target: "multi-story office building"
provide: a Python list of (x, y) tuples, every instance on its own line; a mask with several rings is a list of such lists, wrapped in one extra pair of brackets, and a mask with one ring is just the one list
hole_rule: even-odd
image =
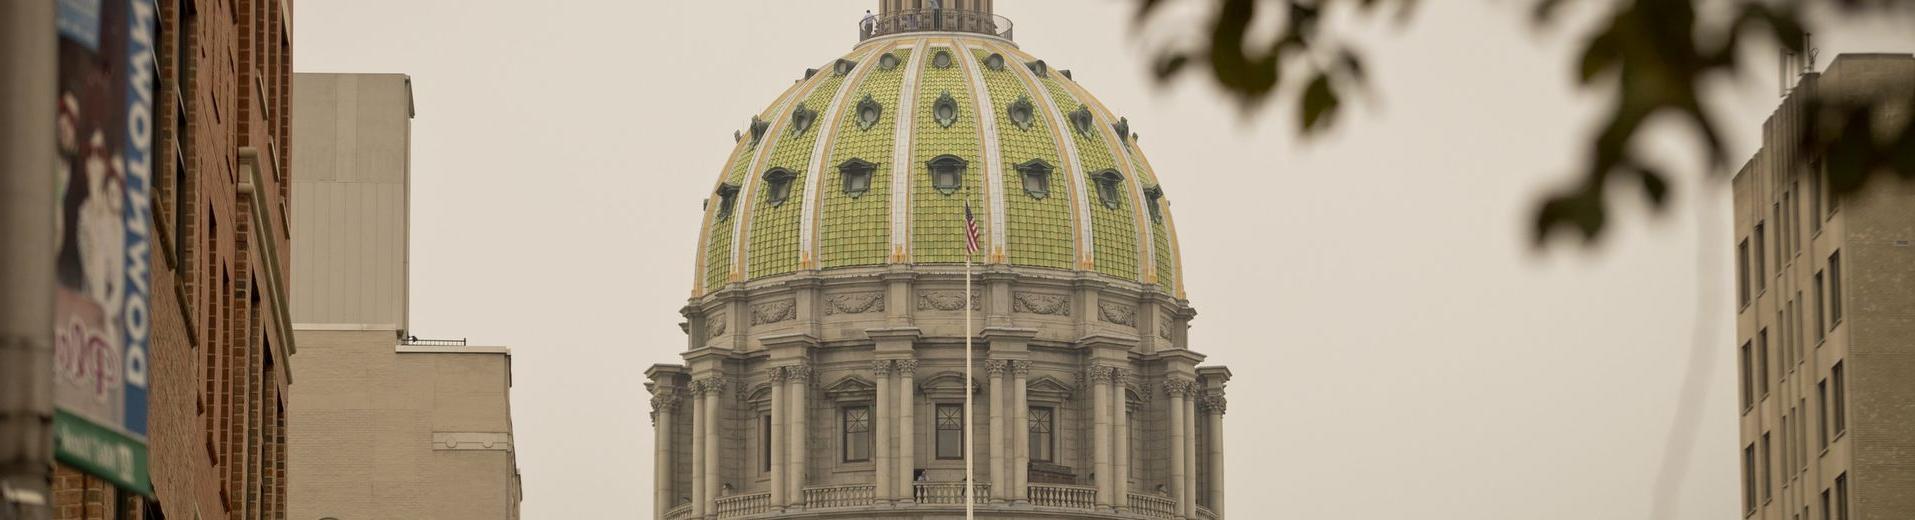
[(70, 467), (57, 467), (53, 485), (54, 519), (148, 518), (231, 519), (284, 516), (284, 394), (293, 339), (287, 314), (288, 218), (289, 141), (291, 2), (280, 0), (157, 0), (153, 154), (152, 224), (154, 247), (150, 248), (149, 446), (153, 498), (140, 498)]
[(414, 112), (409, 77), (399, 74), (301, 74), (294, 81), (302, 96), (294, 106), (295, 131), (303, 136), (297, 164), (303, 173), (291, 190), (297, 204), (292, 223), (298, 237), (292, 263), (296, 296), (291, 303), (295, 334), (302, 346), (290, 391), (289, 517), (304, 519), (517, 519), (520, 491), (509, 406), (511, 379), (510, 352), (504, 347), (467, 346), (464, 341), (417, 340), (408, 333), (409, 191), (410, 125)]
[[(1909, 317), (1915, 306), (1915, 184), (1881, 177), (1852, 195), (1836, 196), (1828, 187), (1822, 150), (1803, 149), (1798, 129), (1812, 99), (1847, 102), (1902, 98), (1915, 89), (1915, 55), (1845, 54), (1837, 57), (1823, 73), (1805, 73), (1765, 125), (1763, 146), (1733, 179), (1740, 421), (1741, 510), (1749, 517), (1765, 520), (1889, 520), (1915, 517), (1915, 456), (1915, 354), (1915, 321)], [(1884, 106), (1873, 112), (1877, 118), (1907, 120), (1911, 107)]]
[[(1186, 298), (1169, 202), (1127, 122), (1070, 77), (1013, 42), (1011, 21), (993, 13), (989, 1), (893, 2), (866, 20), (846, 19), (862, 40), (848, 53), (792, 74), (798, 80), (743, 128), (705, 203), (686, 324), (685, 365), (655, 365), (648, 372), (657, 437), (653, 515), (665, 519), (718, 519), (803, 514), (807, 518), (952, 518), (964, 508), (966, 465), (976, 468), (975, 501), (983, 518), (1218, 518), (1224, 509), (1223, 391), (1231, 373), (1192, 350), (1185, 330), (1195, 313)], [(967, 222), (974, 219), (978, 255), (967, 263)], [(970, 340), (974, 377), (965, 378)]]

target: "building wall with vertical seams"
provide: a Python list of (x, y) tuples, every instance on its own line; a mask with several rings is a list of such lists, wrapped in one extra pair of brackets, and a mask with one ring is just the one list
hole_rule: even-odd
[[(752, 162), (761, 148), (769, 146), (768, 140), (774, 139), (769, 130), (764, 138), (754, 143), (747, 127), (725, 169), (725, 174), (708, 193), (709, 199), (705, 209), (704, 238), (700, 248), (704, 257), (700, 263), (703, 269), (700, 278), (703, 282), (701, 294), (729, 283), (732, 270), (733, 233), (736, 228), (731, 224), (738, 220), (746, 207), (743, 186)], [(740, 192), (736, 197), (732, 214), (722, 219), (718, 218), (721, 204), (716, 192), (725, 183), (740, 187)], [(774, 104), (756, 115), (760, 119), (767, 120), (780, 111), (787, 101), (804, 90), (805, 84), (800, 82), (785, 90)]]
[[(892, 193), (889, 189), (893, 172), (897, 126), (900, 120), (899, 92), (911, 60), (912, 49), (901, 46), (889, 52), (898, 59), (899, 64), (888, 70), (877, 70), (877, 53), (866, 59), (866, 66), (872, 67), (846, 101), (847, 105), (838, 123), (830, 158), (824, 169), (820, 198), (821, 204), (818, 231), (820, 268), (828, 268), (884, 264), (887, 255)], [(854, 158), (874, 164), (869, 190), (854, 197), (841, 189), (843, 178), (837, 166)], [(881, 108), (879, 121), (864, 130), (858, 127), (856, 106), (868, 94)]]
[[(827, 113), (849, 76), (837, 74), (833, 69), (835, 61), (820, 68), (814, 75), (824, 77), (805, 96), (803, 100), (777, 115), (784, 120), (784, 127), (765, 165), (749, 174), (761, 180), (755, 191), (749, 237), (744, 253), (750, 279), (793, 272), (798, 269), (800, 236), (802, 216), (809, 199), (801, 195), (815, 173), (811, 171), (812, 155), (829, 128)], [(774, 206), (769, 195), (769, 183), (762, 182), (766, 172), (778, 168), (784, 168), (793, 174), (787, 200)], [(793, 126), (792, 119), (799, 106), (815, 112), (813, 123), (801, 133)], [(855, 60), (871, 51), (861, 49), (859, 54), (843, 58)]]
[[(1009, 263), (1071, 270), (1076, 258), (1074, 229), (1071, 202), (1076, 195), (1064, 178), (1062, 154), (1053, 136), (1059, 126), (1037, 106), (1038, 101), (1010, 67), (1020, 67), (1012, 58), (1006, 57), (1005, 70), (980, 69), (980, 73), (993, 101), (990, 109), (998, 118), (997, 133), (1004, 173), (1002, 197), (1006, 210), (1005, 235)], [(1027, 193), (1023, 176), (1015, 167), (1032, 160), (1043, 160), (1053, 168), (1046, 194), (1042, 199)], [(1007, 108), (1020, 99), (1028, 100), (1032, 105), (1032, 122), (1024, 129), (1010, 122)], [(989, 48), (974, 48), (971, 55), (980, 63), (993, 53)]]
[[(1085, 198), (1090, 209), (1091, 230), (1097, 247), (1092, 251), (1095, 271), (1129, 280), (1140, 280), (1137, 251), (1139, 246), (1133, 209), (1135, 196), (1127, 189), (1118, 191), (1114, 204), (1106, 201), (1098, 193), (1094, 176), (1103, 171), (1120, 169), (1120, 165), (1112, 153), (1099, 127), (1105, 124), (1102, 116), (1096, 116), (1093, 108), (1094, 121), (1088, 134), (1077, 131), (1066, 118), (1060, 125), (1075, 143), (1079, 154), (1080, 174), (1087, 188)], [(1047, 90), (1060, 111), (1067, 114), (1087, 105), (1064, 85), (1055, 72), (1037, 78)]]
[[(966, 250), (963, 211), (966, 200), (972, 204), (974, 214), (980, 209), (984, 194), (978, 107), (971, 94), (963, 67), (961, 51), (948, 39), (939, 39), (925, 50), (926, 65), (922, 70), (915, 113), (915, 133), (910, 177), (911, 191), (911, 258), (913, 263), (961, 263), (965, 261)], [(948, 196), (933, 187), (927, 164), (932, 158), (950, 154), (968, 162), (959, 188)], [(956, 121), (948, 127), (941, 125), (933, 114), (938, 99), (946, 93), (953, 98), (958, 108)], [(951, 62), (948, 67), (938, 68), (934, 63), (939, 52), (949, 53)], [(988, 222), (980, 218), (980, 234), (989, 234)]]
[[(809, 161), (807, 180), (803, 197), (804, 204), (800, 224), (799, 269), (815, 269), (819, 267), (818, 254), (819, 219), (823, 208), (822, 196), (828, 187), (837, 187), (842, 195), (842, 177), (837, 170), (844, 160), (833, 161), (833, 149), (843, 145), (842, 139), (859, 136), (849, 133), (843, 125), (848, 122), (856, 129), (856, 113), (864, 82), (878, 65), (876, 58), (889, 53), (895, 41), (858, 55), (859, 60), (833, 97), (829, 107), (820, 114), (816, 125), (820, 134), (814, 145)], [(837, 180), (836, 184), (823, 184), (826, 179)]]

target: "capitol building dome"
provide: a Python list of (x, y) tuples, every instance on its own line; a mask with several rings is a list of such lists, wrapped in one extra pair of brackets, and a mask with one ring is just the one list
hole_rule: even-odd
[[(1100, 102), (1063, 70), (1017, 47), (1011, 21), (994, 13), (991, 0), (882, 0), (876, 14), (856, 21), (859, 40), (848, 53), (811, 67), (734, 135), (736, 143), (708, 192), (696, 247), (691, 298), (682, 310), (687, 341), (682, 364), (659, 364), (647, 371), (655, 432), (654, 515), (660, 519), (942, 517), (963, 512), (965, 465), (974, 466), (974, 507), (985, 518), (1219, 518), (1224, 515), (1222, 420), (1229, 369), (1202, 364), (1184, 334), (1196, 313), (1185, 298), (1170, 202), (1126, 119)], [(976, 227), (977, 253), (969, 254), (967, 219)]]

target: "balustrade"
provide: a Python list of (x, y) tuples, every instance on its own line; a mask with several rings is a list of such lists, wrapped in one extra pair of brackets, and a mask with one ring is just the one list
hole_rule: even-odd
[[(914, 497), (917, 503), (924, 504), (948, 504), (963, 505), (963, 482), (914, 482)], [(973, 494), (974, 503), (981, 504), (987, 503), (990, 489), (990, 483), (979, 482), (974, 484)]]
[(1168, 497), (1155, 495), (1130, 493), (1128, 499), (1128, 504), (1130, 511), (1147, 517), (1169, 519), (1177, 517), (1175, 501)]
[(875, 486), (871, 484), (856, 484), (850, 485), (812, 487), (804, 489), (804, 503), (807, 508), (834, 508), (864, 506), (873, 504), (875, 494)]
[(691, 509), (691, 504), (686, 503), (669, 510), (665, 515), (663, 520), (683, 520), (689, 517)]
[(1096, 487), (1084, 486), (1043, 484), (1033, 484), (1028, 487), (1030, 501), (1032, 505), (1038, 506), (1080, 509), (1095, 509), (1097, 504), (1097, 491)]
[(1198, 505), (1196, 508), (1198, 518), (1204, 520), (1217, 520), (1218, 518), (1214, 512), (1208, 508), (1202, 505)]
[(720, 498), (714, 502), (717, 518), (721, 519), (748, 516), (769, 512), (771, 508), (770, 493), (747, 494)]

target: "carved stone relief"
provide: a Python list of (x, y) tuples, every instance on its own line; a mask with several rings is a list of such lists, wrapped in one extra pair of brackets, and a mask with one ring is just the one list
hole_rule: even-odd
[(1173, 322), (1168, 317), (1160, 320), (1158, 331), (1158, 336), (1163, 339), (1168, 340), (1173, 340), (1172, 326)]
[(1013, 293), (1013, 311), (1018, 312), (1047, 315), (1070, 316), (1071, 298), (1067, 295), (1057, 295), (1019, 291)]
[(830, 295), (826, 297), (823, 311), (825, 315), (846, 314), (857, 314), (869, 312), (883, 312), (885, 308), (884, 293), (877, 291), (868, 292), (848, 293)]
[(752, 323), (754, 326), (779, 322), (794, 319), (796, 315), (795, 300), (781, 300), (753, 305)]
[(1135, 306), (1114, 302), (1099, 301), (1099, 318), (1104, 322), (1135, 327)]
[[(918, 295), (917, 310), (957, 311), (964, 308), (965, 295), (963, 290), (931, 290), (927, 291), (920, 291)], [(981, 299), (978, 291), (974, 290), (971, 293), (971, 310), (981, 310)]]
[(727, 329), (728, 320), (726, 315), (722, 313), (716, 313), (706, 317), (706, 331), (707, 337), (718, 337), (724, 335)]

